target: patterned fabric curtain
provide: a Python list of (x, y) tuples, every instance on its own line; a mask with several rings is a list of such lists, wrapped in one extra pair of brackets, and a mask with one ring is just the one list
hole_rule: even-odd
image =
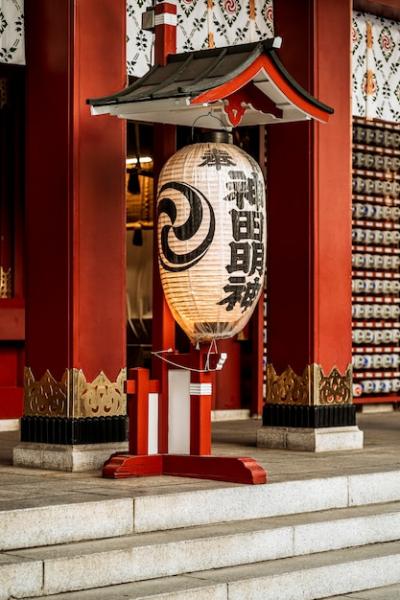
[(0, 62), (14, 64), (25, 64), (24, 29), (24, 0), (0, 0)]
[(367, 13), (353, 12), (352, 38), (353, 84), (353, 115), (370, 118), (379, 118), (387, 121), (400, 122), (400, 22), (381, 18)]
[[(274, 36), (273, 17), (273, 0), (177, 0), (178, 15), (177, 38), (177, 51), (181, 52), (232, 45), (254, 41)], [(153, 62), (153, 46), (154, 36), (150, 33), (141, 29), (141, 13), (153, 4), (152, 0), (128, 0), (127, 11), (127, 58), (128, 74), (134, 76), (141, 76), (149, 69)]]

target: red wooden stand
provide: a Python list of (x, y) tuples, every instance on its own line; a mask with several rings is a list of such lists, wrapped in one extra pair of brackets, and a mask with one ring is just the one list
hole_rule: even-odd
[[(193, 351), (186, 355), (168, 355), (168, 359), (185, 368), (195, 369), (191, 374), (190, 396), (181, 400), (190, 404), (190, 454), (168, 454), (169, 414), (169, 396), (168, 365), (157, 358), (153, 358), (153, 369), (156, 379), (150, 381), (148, 369), (130, 369), (126, 387), (130, 425), (129, 444), (129, 453), (114, 454), (104, 465), (103, 476), (110, 478), (121, 478), (143, 476), (168, 475), (218, 480), (238, 483), (255, 484), (266, 483), (267, 475), (263, 468), (252, 458), (216, 457), (211, 456), (211, 407), (212, 391), (215, 387), (214, 373), (204, 371), (205, 350)], [(166, 64), (167, 55), (176, 53), (176, 6), (174, 2), (164, 0), (155, 5), (155, 64)], [(157, 262), (154, 260), (153, 289), (153, 314), (158, 316), (153, 322), (153, 348), (159, 350), (175, 346), (175, 324), (162, 291)], [(163, 164), (176, 151), (175, 128), (161, 125), (162, 129), (157, 128), (157, 152), (154, 158), (156, 175), (160, 171)], [(155, 411), (154, 397), (150, 408), (150, 394), (158, 394), (158, 410)], [(157, 251), (157, 244), (155, 239), (155, 256)], [(155, 418), (159, 421), (155, 430)], [(155, 209), (154, 220), (156, 224), (157, 218)]]
[[(210, 382), (213, 377), (213, 372), (200, 373), (196, 372), (192, 374), (197, 391), (186, 400), (190, 403), (190, 454), (184, 455), (163, 453), (149, 454), (149, 394), (160, 393), (159, 381), (149, 379), (148, 369), (138, 368), (130, 370), (126, 387), (128, 402), (128, 413), (130, 421), (129, 452), (113, 454), (103, 467), (103, 476), (109, 478), (121, 478), (145, 476), (165, 475), (200, 478), (247, 484), (262, 484), (267, 482), (267, 473), (254, 459), (247, 457), (229, 457), (211, 456), (211, 397), (201, 386)], [(188, 355), (174, 355), (173, 360), (183, 365), (187, 363), (202, 369), (205, 357), (204, 352), (193, 351)], [(165, 413), (161, 411), (161, 421), (157, 426), (165, 428), (162, 418)]]
[(248, 484), (262, 484), (267, 482), (267, 476), (265, 471), (254, 459), (247, 457), (238, 458), (234, 457), (203, 456), (187, 455), (170, 455), (166, 454), (150, 455), (114, 454), (105, 464), (103, 470), (103, 477), (118, 479), (132, 477), (164, 475), (198, 478)]

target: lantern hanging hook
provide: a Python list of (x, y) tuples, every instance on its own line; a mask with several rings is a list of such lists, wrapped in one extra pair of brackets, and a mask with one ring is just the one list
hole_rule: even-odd
[(216, 116), (214, 112), (210, 109), (206, 114), (200, 115), (193, 121), (191, 131), (191, 137), (193, 142), (194, 140), (194, 132), (195, 126), (198, 121), (203, 118), (209, 117), (213, 118), (219, 122), (219, 123), (222, 127), (222, 129), (229, 133), (231, 129), (230, 127), (226, 126), (221, 117)]
[[(164, 354), (173, 352), (172, 347), (165, 350), (153, 351), (150, 353), (166, 363), (184, 370), (192, 372), (203, 373), (214, 372), (222, 370), (223, 366), (226, 361), (227, 357), (227, 353), (218, 353), (217, 343), (215, 339), (212, 339), (208, 350), (204, 369), (198, 369), (190, 367), (180, 364), (165, 357)], [(210, 368), (209, 360), (211, 352), (213, 347), (215, 348), (216, 354), (218, 354), (219, 358), (215, 368)]]

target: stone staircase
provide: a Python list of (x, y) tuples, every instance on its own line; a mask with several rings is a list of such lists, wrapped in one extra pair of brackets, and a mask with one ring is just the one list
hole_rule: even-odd
[(202, 490), (50, 505), (0, 511), (0, 600), (51, 597), (55, 600), (205, 599), (226, 600), (309, 600), (400, 583), (400, 471), (385, 472), (273, 483), (262, 486), (233, 486)]

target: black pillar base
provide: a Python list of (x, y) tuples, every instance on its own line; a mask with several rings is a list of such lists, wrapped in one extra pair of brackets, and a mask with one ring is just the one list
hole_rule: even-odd
[(127, 417), (123, 416), (80, 418), (73, 419), (69, 418), (57, 417), (23, 416), (21, 420), (21, 441), (51, 444), (75, 445), (119, 442), (123, 442), (127, 440)]
[(345, 427), (356, 425), (356, 406), (352, 404), (315, 406), (270, 404), (266, 403), (263, 409), (263, 426), (291, 427), (308, 428)]

